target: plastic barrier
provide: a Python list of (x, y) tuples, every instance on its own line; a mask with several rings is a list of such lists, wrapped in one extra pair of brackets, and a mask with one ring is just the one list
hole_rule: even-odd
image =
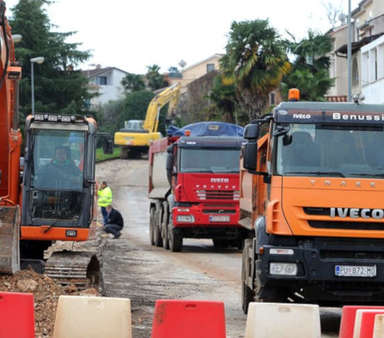
[(384, 310), (374, 310), (369, 309), (367, 310), (358, 310), (356, 313), (355, 325), (354, 330), (354, 337), (361, 338), (372, 338), (373, 334), (374, 327), (375, 317), (378, 314), (384, 314)]
[(374, 329), (373, 338), (383, 338), (384, 336), (384, 315), (380, 314), (378, 314), (375, 316)]
[(80, 296), (60, 296), (59, 298), (56, 315), (53, 338), (104, 338), (108, 337), (119, 338), (132, 338), (131, 327), (131, 308), (129, 299), (121, 298), (94, 297)]
[(360, 309), (384, 309), (384, 307), (380, 306), (344, 306), (342, 309), (342, 315), (340, 328), (339, 333), (339, 338), (353, 338), (354, 330), (354, 326), (356, 314), (356, 311)]
[(34, 338), (34, 305), (33, 294), (27, 293), (16, 293), (0, 292), (0, 338)]
[(176, 300), (156, 300), (152, 329), (152, 338), (226, 338), (224, 302), (204, 301)]
[(253, 302), (249, 304), (246, 327), (245, 338), (260, 338), (287, 337), (320, 338), (321, 336), (319, 305), (299, 304), (271, 303), (255, 303)]

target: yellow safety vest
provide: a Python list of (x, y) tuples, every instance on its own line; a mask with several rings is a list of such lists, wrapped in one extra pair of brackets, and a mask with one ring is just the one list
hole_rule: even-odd
[(109, 186), (107, 186), (107, 187), (103, 189), (98, 191), (98, 205), (101, 207), (107, 207), (107, 206), (112, 204), (112, 192)]

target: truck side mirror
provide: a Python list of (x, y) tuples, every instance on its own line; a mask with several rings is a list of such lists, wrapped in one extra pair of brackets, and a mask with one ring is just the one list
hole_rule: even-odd
[(257, 153), (258, 147), (257, 143), (254, 139), (253, 141), (249, 141), (245, 144), (244, 151), (244, 155), (243, 166), (245, 169), (255, 171), (257, 167)]
[(259, 125), (257, 124), (249, 124), (245, 127), (244, 134), (244, 138), (248, 140), (257, 140), (259, 137)]

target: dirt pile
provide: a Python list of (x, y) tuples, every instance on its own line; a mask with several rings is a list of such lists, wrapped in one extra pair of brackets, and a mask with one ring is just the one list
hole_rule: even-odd
[(53, 330), (56, 310), (58, 299), (60, 295), (81, 295), (100, 296), (96, 289), (90, 289), (79, 292), (74, 285), (63, 287), (47, 276), (39, 274), (31, 270), (22, 270), (12, 276), (8, 275), (0, 275), (0, 292), (24, 292), (33, 293), (34, 297), (35, 334), (35, 338), (44, 338), (51, 337)]

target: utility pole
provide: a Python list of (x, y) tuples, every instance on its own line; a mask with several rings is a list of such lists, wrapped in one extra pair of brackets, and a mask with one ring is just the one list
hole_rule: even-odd
[(31, 67), (31, 99), (32, 115), (34, 115), (35, 111), (35, 106), (34, 87), (34, 63), (42, 64), (44, 61), (44, 57), (35, 57), (30, 59)]
[(347, 57), (348, 77), (348, 101), (351, 102), (352, 100), (352, 33), (351, 12), (351, 0), (348, 0), (348, 21), (347, 19), (348, 27), (348, 32), (347, 53)]

